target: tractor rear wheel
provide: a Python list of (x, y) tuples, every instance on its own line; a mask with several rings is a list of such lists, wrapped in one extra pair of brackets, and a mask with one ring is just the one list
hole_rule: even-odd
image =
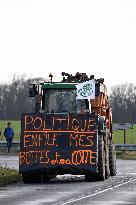
[(116, 157), (115, 146), (111, 143), (110, 142), (109, 149), (109, 162), (110, 172), (110, 176), (115, 176), (117, 172), (116, 171)]
[(105, 178), (108, 179), (110, 175), (110, 169), (109, 156), (109, 144), (108, 135), (107, 138), (105, 148)]
[[(106, 158), (105, 171), (105, 178), (108, 179), (110, 175), (110, 169), (109, 165), (110, 167), (109, 162), (109, 155), (107, 159)], [(110, 154), (108, 153), (107, 153), (108, 155)]]
[(98, 172), (97, 176), (98, 174), (98, 179), (104, 181), (106, 176), (105, 173), (106, 172), (105, 167), (105, 153), (104, 144), (103, 135), (99, 135), (98, 138)]

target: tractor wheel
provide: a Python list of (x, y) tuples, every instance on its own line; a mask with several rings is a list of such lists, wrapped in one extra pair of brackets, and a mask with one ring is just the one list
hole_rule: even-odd
[[(108, 157), (107, 155), (108, 159), (106, 159), (105, 172), (105, 178), (108, 179), (110, 175), (110, 171), (109, 162), (109, 155)], [(110, 154), (108, 153), (107, 153), (108, 155)]]
[(98, 138), (98, 173), (86, 173), (85, 176), (86, 181), (95, 181), (99, 180), (104, 181), (106, 177), (106, 172), (105, 157), (105, 153), (104, 146), (103, 135), (99, 135)]
[(107, 140), (105, 150), (106, 150), (105, 153), (105, 178), (108, 179), (110, 175), (110, 169), (109, 156), (109, 144), (108, 137), (107, 135)]
[(96, 174), (92, 173), (86, 173), (85, 175), (85, 179), (87, 182), (91, 182), (96, 181), (97, 177)]
[(38, 174), (34, 173), (24, 173), (26, 174), (22, 174), (23, 181), (25, 184), (34, 183), (40, 183), (41, 181), (41, 175), (37, 173)]
[(43, 182), (45, 182), (45, 183), (50, 181), (52, 179), (56, 177), (58, 175), (54, 175), (44, 174), (43, 177)]
[(99, 135), (98, 138), (98, 172), (97, 176), (98, 174), (98, 179), (104, 181), (106, 177), (105, 172), (106, 172), (105, 167), (105, 153), (104, 146), (103, 135)]
[(116, 157), (115, 146), (111, 143), (110, 142), (109, 149), (109, 162), (110, 172), (110, 176), (115, 176), (117, 172), (116, 171)]

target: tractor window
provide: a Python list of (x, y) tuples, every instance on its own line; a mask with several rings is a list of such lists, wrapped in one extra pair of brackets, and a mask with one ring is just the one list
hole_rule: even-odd
[(55, 90), (51, 89), (49, 90), (45, 90), (45, 92), (44, 97), (45, 95), (44, 112), (47, 113), (81, 113), (82, 111), (87, 112), (89, 109), (89, 104), (88, 100), (76, 100), (76, 91), (74, 90), (63, 89)]
[(76, 105), (77, 103), (77, 113), (81, 113), (81, 110), (89, 110), (89, 104), (88, 100), (86, 100), (78, 99)]
[(47, 113), (62, 113), (66, 112), (71, 113), (75, 113), (77, 112), (76, 99), (76, 92), (73, 90), (59, 89), (61, 90), (45, 90), (45, 102), (44, 111)]

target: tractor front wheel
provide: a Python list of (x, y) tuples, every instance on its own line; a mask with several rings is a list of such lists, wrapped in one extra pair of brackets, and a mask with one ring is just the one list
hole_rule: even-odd
[(41, 181), (41, 175), (37, 173), (23, 173), (22, 175), (23, 181), (25, 184), (34, 183), (40, 183)]

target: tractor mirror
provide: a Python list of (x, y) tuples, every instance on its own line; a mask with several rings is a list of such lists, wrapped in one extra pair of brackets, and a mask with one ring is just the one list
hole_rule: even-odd
[(34, 89), (33, 88), (29, 88), (29, 97), (35, 97), (35, 93), (36, 94)]

